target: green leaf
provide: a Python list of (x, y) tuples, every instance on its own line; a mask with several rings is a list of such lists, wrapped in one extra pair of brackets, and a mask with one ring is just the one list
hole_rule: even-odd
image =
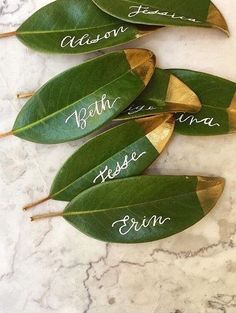
[(102, 10), (110, 15), (131, 23), (135, 23), (149, 25), (155, 25), (172, 26), (170, 25), (183, 26), (208, 27), (215, 27), (227, 33), (229, 33), (226, 22), (220, 11), (216, 7), (210, 0), (132, 0), (117, 0), (112, 2), (109, 0), (93, 0), (94, 3)]
[(115, 119), (122, 120), (141, 117), (153, 115), (161, 113), (166, 113), (187, 112), (194, 113), (198, 112), (201, 108), (201, 103), (198, 97), (190, 88), (174, 75), (166, 71), (156, 67), (153, 77), (147, 87), (135, 101), (124, 111)]
[(57, 0), (47, 5), (39, 10), (23, 23), (16, 32), (18, 39), (24, 44), (33, 49), (38, 50), (43, 52), (72, 54), (77, 53), (82, 53), (94, 51), (125, 43), (149, 33), (158, 28), (152, 28), (137, 26), (121, 21), (106, 14), (97, 8), (92, 1), (84, 0)]
[(174, 120), (172, 115), (164, 115), (159, 117), (143, 119), (135, 121), (130, 121), (113, 128), (94, 138), (77, 150), (65, 163), (58, 173), (53, 183), (50, 194), (50, 198), (57, 200), (70, 201), (81, 192), (97, 184), (110, 180), (137, 175), (143, 172), (161, 153), (171, 138), (174, 128)]
[(124, 243), (138, 243), (158, 240), (173, 235), (186, 229), (199, 221), (214, 207), (222, 193), (224, 188), (224, 179), (220, 178), (175, 176), (141, 176), (137, 177), (118, 180), (98, 185), (87, 190), (79, 195), (65, 208), (64, 212), (60, 213), (33, 217), (33, 220), (53, 216), (63, 216), (66, 220), (83, 233), (97, 239), (109, 242)]
[(19, 114), (15, 123), (12, 133), (21, 138), (34, 142), (51, 144), (65, 142), (83, 137), (94, 131), (108, 122), (118, 115), (138, 96), (148, 83), (154, 71), (155, 65), (155, 57), (151, 51), (142, 49), (128, 49), (120, 52), (114, 52), (92, 60), (71, 69), (55, 77), (46, 84), (28, 101)]
[(198, 96), (203, 106), (200, 112), (194, 115), (186, 113), (177, 115), (176, 127), (176, 131), (184, 135), (199, 136), (221, 135), (236, 132), (236, 84), (228, 80), (208, 74), (194, 71), (178, 69), (168, 70), (175, 75), (191, 88)]

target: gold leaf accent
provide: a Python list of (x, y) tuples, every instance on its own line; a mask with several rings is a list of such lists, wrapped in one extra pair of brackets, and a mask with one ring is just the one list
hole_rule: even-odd
[(233, 97), (232, 101), (228, 109), (227, 110), (229, 118), (229, 132), (236, 132), (236, 91)]
[(225, 184), (225, 179), (220, 177), (205, 177), (199, 176), (198, 178), (197, 191), (197, 195), (201, 205), (203, 211), (205, 215), (208, 214), (215, 205), (223, 192)]
[(136, 73), (141, 79), (144, 83), (145, 87), (148, 84), (155, 70), (156, 58), (152, 51), (144, 49), (127, 49), (125, 50), (124, 50), (126, 57), (132, 71)]
[(185, 84), (179, 79), (175, 76), (171, 74), (168, 87), (165, 101), (169, 110), (172, 112), (187, 112), (194, 113), (199, 112), (202, 106), (202, 105), (197, 95)]
[(212, 26), (221, 30), (227, 34), (229, 37), (230, 33), (225, 19), (217, 7), (212, 3), (211, 3), (209, 7), (208, 15), (207, 20), (207, 22), (211, 24)]
[(157, 115), (154, 117), (149, 117), (136, 120), (144, 129), (147, 138), (152, 144), (155, 147), (159, 154), (163, 151), (166, 145), (169, 141), (173, 133), (175, 125), (175, 120), (173, 115), (171, 114), (159, 114), (161, 115)]

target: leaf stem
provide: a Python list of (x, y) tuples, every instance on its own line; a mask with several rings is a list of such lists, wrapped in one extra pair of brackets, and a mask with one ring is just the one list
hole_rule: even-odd
[(54, 217), (63, 217), (64, 212), (63, 211), (61, 212), (49, 213), (45, 214), (32, 216), (31, 219), (32, 222), (35, 221), (46, 219)]
[(14, 36), (16, 35), (16, 31), (11, 31), (13, 32), (1, 33), (0, 34), (0, 38), (4, 38)]
[(13, 131), (11, 131), (4, 133), (0, 134), (0, 138), (3, 138), (13, 135)]
[(23, 99), (31, 97), (36, 93), (33, 92), (28, 92), (24, 93), (18, 93), (17, 96), (18, 99)]
[(29, 204), (24, 207), (23, 208), (24, 211), (26, 211), (45, 202), (51, 199), (51, 198), (49, 195), (48, 197), (41, 199), (37, 201), (33, 202)]

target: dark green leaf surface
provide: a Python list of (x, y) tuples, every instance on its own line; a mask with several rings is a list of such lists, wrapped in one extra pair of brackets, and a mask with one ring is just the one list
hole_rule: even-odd
[(204, 73), (187, 70), (175, 69), (169, 71), (175, 75), (191, 88), (198, 96), (203, 106), (200, 112), (196, 114), (177, 114), (176, 131), (181, 134), (195, 136), (204, 136), (228, 134), (236, 132), (236, 84), (232, 82), (219, 77)]
[(151, 31), (146, 27), (141, 27), (123, 22), (104, 13), (95, 6), (92, 1), (84, 0), (57, 0), (40, 9), (22, 24), (17, 31), (16, 34), (20, 41), (29, 47), (43, 52), (72, 54), (77, 53), (82, 53), (94, 51), (118, 45), (140, 37)]
[(198, 112), (201, 108), (201, 103), (197, 95), (185, 84), (174, 75), (166, 71), (159, 68), (156, 68), (155, 72), (149, 84), (137, 99), (132, 103), (130, 107), (120, 114), (117, 118), (118, 120), (122, 120), (141, 117), (153, 115), (161, 113), (165, 113), (186, 112), (194, 113)]
[(224, 180), (220, 178), (194, 177), (177, 176), (141, 176), (137, 177), (118, 180), (98, 185), (85, 191), (78, 196), (69, 204), (61, 215), (76, 228), (86, 234), (94, 238), (108, 242), (127, 243), (138, 243), (151, 241), (161, 239), (175, 234), (191, 226), (200, 220), (214, 207), (224, 188)]
[[(70, 201), (81, 192), (97, 184), (110, 180), (137, 175), (141, 173), (158, 157), (169, 141), (174, 129), (174, 118), (170, 115), (165, 115), (149, 119), (143, 119), (139, 121), (130, 121), (113, 128), (92, 139), (76, 151), (65, 163), (58, 173), (51, 188), (50, 197), (56, 200)], [(149, 136), (151, 133), (158, 138), (155, 142)], [(146, 124), (150, 124), (150, 129), (145, 129)]]
[(92, 0), (100, 9), (109, 14), (122, 20), (134, 23), (149, 25), (169, 25), (184, 26), (207, 27), (215, 27), (227, 33), (228, 33), (228, 27), (221, 13), (210, 0), (132, 0), (117, 0), (112, 2), (109, 0)]
[(155, 58), (151, 51), (141, 49), (130, 49), (119, 52), (114, 52), (92, 60), (71, 69), (55, 77), (46, 84), (28, 101), (19, 114), (13, 128), (13, 134), (21, 138), (31, 141), (48, 144), (65, 142), (83, 137), (94, 131), (118, 115), (138, 96), (148, 83), (154, 71), (155, 65)]

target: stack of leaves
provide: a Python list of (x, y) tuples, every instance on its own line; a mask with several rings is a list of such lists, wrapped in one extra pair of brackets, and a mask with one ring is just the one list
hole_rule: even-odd
[[(25, 206), (25, 211), (50, 199), (70, 202), (63, 212), (33, 216), (32, 220), (56, 216), (61, 216), (85, 234), (104, 241), (123, 243), (138, 243), (161, 239), (180, 232), (198, 222), (215, 206), (224, 189), (224, 179), (219, 177), (161, 176), (140, 176), (159, 156), (171, 140), (174, 129), (181, 134), (197, 136), (228, 134), (236, 131), (236, 84), (218, 77), (203, 73), (179, 69), (162, 70), (156, 67), (156, 58), (152, 51), (142, 49), (127, 49), (98, 57), (66, 71), (52, 79), (37, 91), (32, 93), (20, 94), (19, 98), (30, 97), (18, 116), (11, 131), (0, 135), (2, 137), (13, 135), (26, 140), (43, 144), (63, 143), (84, 137), (112, 122), (118, 124), (96, 136), (79, 148), (65, 163), (57, 174), (47, 197)], [(227, 25), (222, 15), (212, 2), (208, 0), (195, 1), (165, 0), (118, 0), (111, 5), (110, 0), (58, 0), (37, 11), (15, 32), (0, 35), (0, 37), (15, 35), (25, 44), (31, 48), (45, 52), (60, 53), (79, 53), (95, 51), (127, 42), (145, 35), (165, 26), (181, 26), (214, 27), (228, 33)]]

